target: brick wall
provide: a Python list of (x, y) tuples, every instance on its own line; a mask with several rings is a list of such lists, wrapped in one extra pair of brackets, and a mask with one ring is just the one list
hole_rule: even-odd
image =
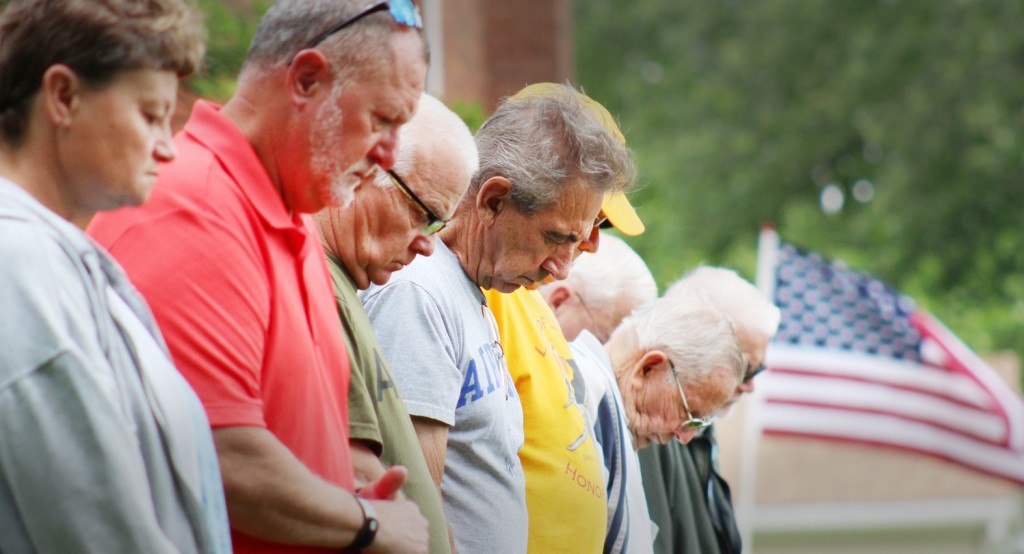
[(443, 12), (444, 83), (443, 97), (448, 101), (458, 100), (479, 102), (490, 113), (500, 98), (513, 93), (527, 84), (542, 81), (564, 81), (572, 78), (573, 65), (571, 6), (570, 0), (442, 0)]

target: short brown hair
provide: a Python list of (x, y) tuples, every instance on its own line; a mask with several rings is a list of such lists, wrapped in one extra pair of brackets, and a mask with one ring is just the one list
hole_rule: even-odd
[(181, 78), (197, 70), (205, 51), (205, 34), (200, 13), (190, 0), (13, 0), (0, 13), (0, 137), (14, 144), (23, 139), (30, 101), (40, 89), (43, 74), (54, 64), (67, 65), (90, 86), (102, 86), (122, 72), (144, 68), (173, 71)]

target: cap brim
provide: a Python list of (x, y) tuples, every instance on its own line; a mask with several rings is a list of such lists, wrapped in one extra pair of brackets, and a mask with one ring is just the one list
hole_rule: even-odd
[(619, 193), (605, 197), (602, 207), (602, 211), (612, 225), (619, 231), (628, 236), (635, 236), (641, 234), (645, 231), (645, 227), (634, 208), (624, 194)]

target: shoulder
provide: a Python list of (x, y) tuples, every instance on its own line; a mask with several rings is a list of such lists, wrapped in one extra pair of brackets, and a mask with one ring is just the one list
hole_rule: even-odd
[(3, 314), (0, 318), (0, 369), (18, 371), (35, 366), (75, 340), (87, 340), (95, 334), (94, 302), (98, 292), (89, 293), (90, 272), (77, 257), (75, 246), (63, 240), (60, 232), (46, 226), (0, 218), (0, 250), (4, 258), (0, 266), (0, 304)]

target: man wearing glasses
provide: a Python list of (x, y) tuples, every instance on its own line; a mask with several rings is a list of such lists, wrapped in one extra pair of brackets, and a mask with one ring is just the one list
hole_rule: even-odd
[(371, 182), (360, 187), (351, 206), (325, 209), (314, 217), (326, 251), (342, 325), (353, 364), (348, 396), (350, 438), (357, 485), (378, 479), (389, 465), (403, 465), (409, 472), (402, 491), (417, 504), (430, 523), (430, 553), (437, 554), (451, 553), (450, 539), (439, 493), (429, 472), (410, 419), (357, 292), (373, 284), (384, 285), (392, 273), (410, 263), (417, 255), (426, 256), (433, 254), (435, 234), (447, 224), (478, 166), (477, 150), (471, 133), (461, 119), (436, 99), (424, 93), (414, 118), (402, 128), (396, 162), (392, 170), (375, 172)]
[[(623, 298), (635, 308), (621, 323), (607, 315), (617, 310), (602, 309), (601, 316), (583, 327), (571, 345), (585, 383), (588, 414), (600, 443), (608, 477), (608, 498), (611, 521), (605, 546), (606, 552), (651, 553), (654, 538), (636, 451), (675, 441), (686, 444), (702, 429), (710, 425), (711, 417), (724, 406), (742, 375), (742, 356), (731, 325), (723, 314), (695, 295), (649, 300), (636, 308), (637, 303), (656, 294), (653, 279), (642, 260), (624, 244), (611, 241), (596, 253), (581, 256), (568, 281), (581, 303), (602, 306), (602, 299)], [(634, 278), (597, 282), (610, 266)], [(614, 329), (604, 344), (588, 329), (610, 325)], [(545, 292), (550, 298), (559, 296), (557, 283), (548, 286)], [(555, 310), (569, 322), (575, 318), (568, 309)], [(638, 288), (625, 295), (624, 288)]]
[(361, 0), (322, 2), (279, 0), (267, 11), (252, 42), (233, 97), (222, 107), (200, 100), (175, 144), (179, 157), (163, 167), (149, 202), (143, 207), (98, 216), (88, 231), (112, 252), (150, 304), (176, 364), (202, 400), (213, 428), (236, 552), (328, 552), (372, 546), (386, 551), (427, 552), (427, 523), (413, 502), (390, 499), (404, 480), (404, 470), (393, 469), (355, 494), (347, 422), (348, 357), (318, 236), (308, 214), (350, 201), (358, 184), (378, 166), (386, 170), (394, 164), (398, 128), (412, 117), (425, 82), (426, 52), (418, 10), (407, 0), (394, 0), (368, 6)]
[[(578, 250), (595, 247), (593, 229), (605, 194), (622, 190), (628, 182), (621, 178), (631, 164), (629, 152), (600, 126), (571, 87), (562, 86), (532, 97), (506, 99), (475, 135), (481, 166), (431, 257), (420, 257), (382, 286), (360, 293), (411, 416), (430, 471), (441, 491), (458, 553), (526, 553), (528, 527), (545, 524), (527, 516), (524, 469), (518, 454), (523, 442), (523, 408), (508, 370), (495, 319), (480, 288), (507, 292), (538, 284), (549, 276), (563, 279)], [(574, 552), (575, 545), (568, 544), (548, 552)]]
[[(712, 427), (697, 435), (689, 444), (656, 446), (640, 453), (641, 468), (651, 514), (660, 529), (655, 545), (658, 554), (681, 553), (685, 554), (710, 553), (736, 554), (742, 551), (741, 537), (736, 524), (729, 487), (717, 470), (717, 445)], [(735, 389), (726, 405), (726, 412), (742, 395), (754, 391), (754, 377), (765, 369), (764, 360), (768, 343), (779, 327), (780, 311), (752, 285), (729, 269), (713, 267), (699, 267), (670, 287), (665, 293), (666, 297), (700, 294), (729, 317), (734, 326), (744, 358), (745, 371), (743, 379)]]

